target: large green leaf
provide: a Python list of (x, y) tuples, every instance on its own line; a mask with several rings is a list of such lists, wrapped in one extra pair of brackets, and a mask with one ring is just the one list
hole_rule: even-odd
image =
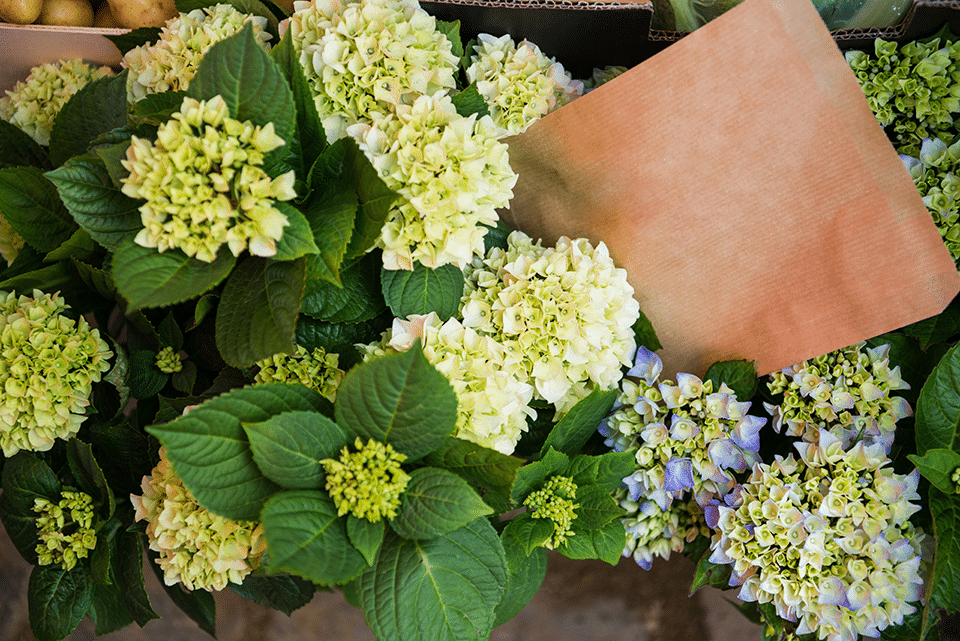
[(112, 568), (116, 573), (116, 581), (128, 610), (136, 623), (142, 628), (149, 620), (160, 618), (153, 609), (146, 591), (143, 572), (143, 551), (139, 533), (122, 531), (117, 533), (117, 555), (112, 564)]
[(312, 257), (312, 270), (321, 275), (307, 279), (301, 311), (315, 319), (335, 323), (347, 322), (352, 323), (362, 322), (378, 316), (386, 307), (379, 285), (379, 276), (381, 261), (380, 254), (375, 252), (354, 260), (344, 262), (339, 269), (339, 286), (328, 277), (323, 275), (326, 268), (321, 265), (323, 261), (322, 256)]
[(475, 82), (468, 86), (462, 91), (452, 96), (451, 99), (457, 111), (461, 116), (466, 117), (476, 114), (478, 118), (489, 115), (489, 107), (483, 97), (478, 90)]
[(703, 381), (712, 380), (714, 392), (719, 391), (721, 383), (725, 383), (736, 395), (739, 400), (749, 400), (757, 388), (757, 375), (754, 361), (727, 361), (715, 363), (708, 368)]
[(942, 492), (952, 494), (957, 490), (957, 486), (952, 479), (952, 474), (960, 468), (960, 452), (939, 448), (927, 450), (925, 456), (908, 455), (909, 459), (923, 476)]
[(488, 639), (493, 626), (495, 608), (500, 601), (507, 582), (507, 569), (503, 547), (492, 526), (484, 519), (480, 519), (442, 537), (426, 541), (410, 541), (388, 533), (374, 566), (364, 571), (357, 583), (359, 601), (367, 622), (378, 638), (400, 641), (462, 641), (468, 639)]
[(298, 318), (294, 341), (309, 351), (320, 346), (327, 352), (339, 353), (339, 368), (347, 371), (363, 360), (359, 351), (356, 347), (357, 344), (368, 344), (379, 340), (384, 329), (389, 326), (392, 317), (387, 313), (361, 323), (330, 323), (316, 320), (302, 314)]
[(361, 518), (349, 513), (346, 518), (346, 531), (351, 544), (363, 555), (368, 565), (372, 565), (383, 541), (386, 531), (385, 520), (380, 520), (372, 522), (365, 518)]
[(57, 503), (60, 499), (61, 485), (56, 475), (51, 468), (34, 454), (26, 451), (21, 451), (5, 461), (2, 476), (3, 495), (14, 513), (24, 516), (34, 516), (33, 507), (36, 499), (41, 498)]
[(577, 488), (575, 501), (580, 506), (575, 509), (576, 518), (573, 522), (572, 528), (575, 532), (598, 529), (615, 519), (623, 515), (624, 511), (607, 490), (594, 485), (585, 485)]
[(408, 462), (416, 460), (440, 447), (455, 429), (457, 416), (457, 398), (447, 379), (426, 360), (418, 344), (407, 352), (383, 357), (351, 370), (345, 377), (339, 389), (335, 409), (336, 423), (360, 436), (389, 443), (398, 451), (406, 455)]
[(498, 512), (505, 512), (512, 507), (510, 495), (518, 469), (524, 465), (523, 459), (511, 457), (469, 441), (451, 437), (442, 447), (427, 455), (423, 460), (425, 464), (446, 469), (460, 476), (473, 485), (481, 488), (483, 500)]
[(0, 212), (13, 229), (29, 244), (40, 252), (48, 252), (53, 250), (70, 237), (76, 228), (76, 224), (59, 196), (56, 188), (44, 175), (41, 169), (33, 167), (0, 168)]
[(960, 451), (960, 344), (949, 350), (934, 369), (921, 391), (916, 412), (916, 442), (918, 455), (924, 455), (928, 449), (944, 448)]
[(445, 321), (457, 313), (463, 291), (464, 283), (462, 271), (454, 265), (444, 265), (434, 269), (430, 269), (417, 262), (412, 271), (383, 269), (381, 273), (381, 285), (384, 298), (396, 317), (405, 318), (412, 314), (426, 314), (430, 312), (436, 312), (440, 319)]
[(47, 152), (27, 134), (14, 125), (4, 120), (0, 120), (0, 168), (23, 166), (31, 166), (46, 170), (52, 167)]
[(308, 221), (298, 209), (286, 202), (280, 201), (275, 201), (274, 206), (285, 215), (290, 224), (283, 229), (283, 235), (277, 243), (277, 252), (272, 258), (278, 261), (287, 261), (310, 255), (316, 255), (319, 251), (314, 239), (313, 231)]
[(236, 367), (246, 367), (278, 353), (292, 353), (294, 349), (293, 339), (304, 286), (304, 260), (278, 262), (251, 256), (239, 264), (224, 286), (216, 318), (216, 343), (225, 362)]
[(504, 529), (502, 536), (505, 549), (511, 551), (515, 548), (522, 550), (524, 555), (530, 555), (535, 549), (543, 546), (553, 535), (556, 527), (552, 521), (542, 518), (535, 518), (529, 513), (522, 513), (513, 518)]
[(623, 483), (622, 479), (635, 471), (636, 465), (635, 452), (607, 452), (609, 453), (594, 456), (584, 455), (577, 455), (572, 458), (568, 467), (563, 474), (569, 476), (577, 486), (586, 485), (594, 485), (601, 488), (609, 493), (621, 487)]
[(362, 256), (376, 244), (391, 207), (401, 196), (388, 188), (354, 140), (348, 138), (344, 144), (346, 153), (345, 161), (349, 170), (347, 173), (357, 193), (360, 205), (358, 209), (354, 230), (346, 256), (348, 258)]
[(576, 453), (596, 432), (601, 420), (612, 408), (619, 391), (615, 389), (605, 391), (595, 387), (589, 395), (577, 402), (561, 419), (551, 431), (541, 449), (541, 457), (552, 447), (556, 451), (572, 454)]
[(187, 95), (185, 91), (167, 91), (162, 93), (148, 94), (134, 104), (130, 118), (131, 122), (137, 124), (145, 124), (159, 127), (170, 119), (173, 113), (180, 111), (183, 103), (183, 98)]
[(70, 159), (66, 164), (45, 174), (56, 186), (63, 202), (77, 223), (95, 240), (108, 249), (113, 250), (119, 246), (123, 239), (136, 233), (143, 227), (139, 210), (142, 201), (132, 199), (115, 187), (103, 160), (93, 155), (85, 155)]
[(511, 497), (514, 503), (520, 503), (530, 493), (540, 488), (548, 477), (555, 475), (565, 470), (570, 462), (569, 456), (548, 447), (546, 454), (540, 460), (522, 467), (518, 472), (513, 488)]
[(16, 510), (11, 505), (7, 494), (3, 492), (0, 496), (0, 522), (13, 544), (24, 559), (31, 564), (38, 564), (38, 558), (36, 550), (39, 540), (36, 519), (36, 515), (27, 516)]
[(621, 522), (616, 519), (597, 529), (583, 531), (567, 538), (564, 544), (557, 547), (557, 551), (567, 557), (575, 560), (588, 559), (599, 559), (611, 565), (616, 565), (620, 559), (626, 543), (626, 532)]
[(329, 458), (338, 458), (340, 450), (349, 442), (347, 435), (339, 426), (324, 415), (314, 412), (295, 411), (276, 415), (263, 422), (244, 425), (256, 464), (268, 478), (283, 487), (291, 489), (318, 489), (322, 487), (325, 473), (320, 461)]
[(80, 566), (68, 572), (58, 565), (35, 566), (30, 576), (28, 588), (28, 607), (31, 628), (38, 641), (59, 641), (69, 634), (77, 627), (92, 604), (94, 595), (94, 586)]
[(508, 583), (504, 594), (495, 611), (495, 619), (494, 626), (498, 626), (508, 621), (518, 614), (530, 601), (538, 591), (545, 577), (547, 569), (547, 552), (542, 548), (536, 548), (528, 555), (513, 554), (504, 547), (507, 553), (508, 571)]
[(729, 564), (718, 564), (712, 563), (709, 559), (711, 554), (703, 554), (696, 566), (695, 574), (688, 594), (692, 595), (702, 587), (708, 585), (721, 589), (725, 589), (729, 586), (729, 582), (732, 572), (732, 566)]
[(59, 112), (52, 127), (50, 139), (50, 155), (52, 163), (56, 166), (62, 165), (71, 157), (86, 153), (91, 142), (102, 134), (127, 124), (127, 101), (126, 78), (129, 71), (125, 70), (120, 74), (104, 77), (89, 83), (72, 96)]
[(920, 321), (907, 326), (902, 330), (905, 334), (918, 340), (921, 349), (926, 350), (930, 347), (941, 342), (948, 340), (960, 332), (960, 296), (958, 296), (938, 315)]
[(9, 291), (13, 290), (20, 294), (31, 295), (34, 289), (39, 289), (47, 291), (63, 291), (75, 287), (80, 286), (68, 264), (59, 262), (36, 270), (18, 274), (0, 282), (0, 290)]
[(161, 253), (155, 249), (140, 246), (131, 238), (122, 243), (117, 249), (112, 262), (112, 271), (120, 293), (128, 302), (130, 310), (154, 307), (164, 307), (195, 298), (217, 285), (227, 277), (236, 262), (234, 256), (224, 248), (213, 263), (207, 263), (190, 257), (178, 250), (169, 250)]
[(271, 49), (270, 56), (277, 62), (291, 89), (296, 109), (296, 123), (297, 135), (292, 144), (294, 156), (298, 158), (300, 172), (310, 168), (326, 147), (326, 136), (315, 103), (312, 90), (307, 81), (299, 61), (299, 56), (292, 43), (292, 32), (287, 31), (277, 45)]
[(956, 494), (944, 494), (935, 487), (930, 487), (928, 497), (928, 502), (934, 525), (934, 535), (937, 543), (933, 574), (929, 583), (924, 625), (925, 629), (932, 624), (930, 615), (938, 609), (944, 609), (949, 613), (960, 612), (960, 497)]
[(304, 606), (310, 602), (316, 590), (313, 584), (297, 577), (287, 575), (269, 576), (254, 575), (244, 577), (242, 584), (229, 583), (228, 587), (237, 594), (247, 599), (266, 607), (280, 611), (289, 616), (296, 610)]
[(119, 50), (121, 54), (125, 54), (130, 50), (139, 46), (151, 43), (157, 40), (161, 31), (159, 27), (141, 27), (127, 32), (116, 35), (105, 35), (104, 37), (114, 43)]
[(339, 584), (356, 578), (367, 564), (362, 555), (349, 543), (343, 519), (339, 518), (333, 501), (325, 492), (310, 490), (292, 490), (281, 492), (266, 502), (262, 515), (262, 521), (270, 552), (266, 568), (272, 572), (288, 572), (322, 584)]
[(638, 319), (632, 328), (634, 332), (636, 342), (638, 346), (643, 346), (654, 352), (663, 348), (657, 336), (651, 322), (641, 310)]
[(235, 520), (258, 520), (263, 503), (281, 488), (265, 477), (254, 461), (252, 451), (242, 424), (266, 421), (272, 416), (291, 411), (320, 411), (322, 396), (301, 385), (265, 384), (246, 387), (217, 397), (170, 423), (149, 427), (148, 431), (161, 441), (174, 468), (200, 504), (216, 513)]
[(425, 467), (414, 470), (410, 475), (410, 480), (401, 497), (401, 505), (396, 516), (391, 522), (393, 529), (401, 536), (408, 539), (430, 539), (457, 529), (478, 518), (494, 512), (463, 479), (451, 472), (437, 468)]
[(105, 521), (109, 520), (113, 515), (115, 507), (114, 497), (102, 470), (93, 455), (92, 447), (88, 444), (75, 437), (69, 440), (66, 447), (68, 464), (72, 475), (80, 489), (91, 496), (98, 507), (100, 517)]
[(149, 563), (158, 579), (162, 585), (166, 593), (175, 604), (206, 633), (215, 638), (216, 634), (216, 605), (211, 593), (204, 590), (187, 590), (179, 582), (172, 585), (166, 585), (162, 570), (156, 561), (158, 557), (157, 553), (151, 551)]

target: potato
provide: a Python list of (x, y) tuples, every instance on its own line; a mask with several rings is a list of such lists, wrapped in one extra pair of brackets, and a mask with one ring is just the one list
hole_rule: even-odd
[(0, 0), (0, 21), (18, 24), (29, 24), (35, 21), (39, 17), (41, 10), (42, 0)]
[(177, 15), (177, 11), (173, 0), (107, 0), (116, 19), (122, 27), (132, 29), (144, 27), (162, 27), (167, 20)]
[(39, 21), (45, 25), (88, 27), (93, 26), (94, 12), (89, 0), (43, 0)]
[(122, 25), (118, 22), (111, 9), (109, 3), (103, 2), (95, 13), (93, 26), (96, 28), (122, 28)]

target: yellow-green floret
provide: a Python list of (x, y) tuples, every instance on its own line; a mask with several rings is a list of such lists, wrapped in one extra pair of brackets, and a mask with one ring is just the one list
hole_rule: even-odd
[(96, 534), (92, 526), (94, 513), (92, 497), (84, 492), (62, 491), (61, 500), (56, 504), (44, 498), (35, 498), (33, 509), (38, 515), (36, 524), (40, 541), (36, 547), (39, 565), (59, 564), (66, 570), (71, 570), (79, 560), (88, 556), (89, 551), (94, 549), (97, 539)]
[(400, 497), (411, 477), (399, 467), (406, 456), (395, 451), (392, 446), (370, 439), (365, 445), (358, 437), (353, 445), (357, 451), (351, 452), (349, 446), (342, 448), (340, 459), (326, 459), (321, 462), (327, 474), (325, 487), (338, 509), (338, 515), (342, 516), (349, 513), (372, 522), (377, 522), (384, 518), (393, 519), (400, 505)]

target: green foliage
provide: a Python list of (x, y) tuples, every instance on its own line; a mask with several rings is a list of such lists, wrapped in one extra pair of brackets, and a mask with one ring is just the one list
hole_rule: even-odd
[(944, 494), (935, 487), (930, 487), (928, 495), (928, 503), (934, 525), (934, 534), (937, 544), (933, 574), (929, 582), (932, 591), (928, 592), (923, 627), (924, 633), (933, 623), (932, 615), (940, 608), (951, 614), (960, 611), (960, 496), (953, 494)]
[(498, 220), (495, 227), (483, 225), (486, 230), (484, 237), (484, 241), (485, 253), (489, 253), (491, 249), (498, 248), (506, 250), (507, 246), (507, 239), (509, 235), (513, 230), (506, 225), (502, 220)]
[(76, 225), (60, 198), (54, 185), (46, 178), (41, 170), (33, 167), (0, 168), (0, 200), (3, 204), (2, 211), (3, 217), (25, 241), (40, 252), (48, 252), (54, 250), (75, 232)]
[(391, 207), (400, 196), (388, 188), (359, 147), (353, 139), (347, 138), (344, 143), (345, 153), (344, 162), (347, 169), (345, 174), (349, 179), (358, 196), (359, 206), (351, 239), (345, 257), (356, 258), (366, 253), (376, 244)]
[(626, 543), (626, 532), (619, 520), (613, 520), (598, 529), (578, 531), (574, 520), (573, 529), (576, 535), (568, 537), (564, 543), (557, 548), (558, 552), (571, 559), (598, 559), (615, 566), (619, 561)]
[(490, 515), (493, 511), (467, 482), (451, 472), (437, 468), (426, 467), (417, 469), (410, 473), (410, 480), (401, 497), (402, 503), (395, 518), (391, 522), (392, 528), (401, 536), (408, 539), (431, 539), (462, 527), (480, 517)]
[(466, 117), (476, 114), (478, 118), (489, 115), (489, 108), (486, 102), (477, 89), (476, 83), (472, 83), (460, 92), (451, 97), (453, 103), (459, 115)]
[(574, 454), (579, 451), (596, 431), (601, 421), (610, 411), (618, 395), (618, 389), (604, 391), (598, 388), (594, 388), (589, 395), (577, 402), (561, 419), (551, 431), (541, 449), (541, 456), (545, 455), (548, 449), (552, 448), (557, 451), (569, 454)]
[(534, 550), (528, 555), (511, 554), (508, 548), (506, 552), (508, 569), (508, 579), (506, 588), (503, 596), (495, 611), (494, 627), (498, 626), (508, 621), (518, 614), (530, 601), (539, 589), (545, 577), (547, 569), (547, 555), (545, 549), (539, 548)]
[(460, 34), (461, 25), (459, 20), (451, 21), (436, 20), (436, 26), (437, 30), (444, 34), (447, 39), (451, 42), (452, 47), (451, 51), (453, 55), (459, 58), (463, 56), (464, 50)]
[(114, 497), (102, 470), (95, 459), (90, 445), (76, 438), (72, 438), (66, 443), (67, 459), (70, 471), (77, 484), (78, 488), (92, 497), (100, 518), (104, 521), (109, 520), (113, 515), (115, 507)]
[(119, 50), (121, 54), (125, 54), (132, 49), (142, 45), (152, 43), (158, 39), (160, 31), (160, 27), (142, 27), (117, 35), (105, 35), (104, 37), (113, 42)]
[(960, 333), (960, 297), (956, 297), (940, 314), (906, 326), (903, 330), (905, 334), (917, 340), (922, 350), (927, 350), (932, 346), (946, 341)]
[(690, 589), (691, 596), (702, 587), (708, 585), (721, 589), (725, 589), (729, 586), (729, 582), (733, 567), (729, 564), (715, 564), (709, 561), (709, 554), (704, 554), (697, 564), (695, 574)]
[(423, 464), (443, 468), (458, 475), (474, 486), (480, 488), (482, 497), (496, 512), (505, 512), (513, 506), (510, 498), (512, 487), (518, 471), (525, 463), (522, 459), (505, 455), (472, 442), (456, 438), (450, 438), (443, 446), (424, 457)]
[(643, 346), (652, 352), (655, 352), (663, 347), (656, 335), (655, 331), (651, 322), (641, 309), (639, 313), (639, 318), (633, 326), (634, 333), (637, 346)]
[(180, 13), (188, 13), (193, 10), (206, 8), (220, 4), (227, 4), (232, 6), (241, 13), (259, 16), (267, 19), (266, 29), (275, 39), (278, 35), (278, 20), (272, 11), (263, 3), (258, 0), (176, 0), (175, 5)]
[(60, 641), (76, 628), (92, 604), (94, 595), (94, 586), (80, 565), (67, 572), (60, 565), (34, 566), (31, 573), (28, 586), (28, 606), (31, 629), (38, 641)]
[(312, 598), (316, 590), (313, 584), (297, 577), (286, 575), (270, 576), (253, 574), (246, 576), (241, 584), (230, 583), (228, 587), (237, 594), (262, 606), (277, 610), (289, 616), (296, 610), (308, 604)]
[(363, 359), (354, 345), (371, 343), (379, 339), (384, 328), (389, 325), (390, 319), (383, 315), (362, 323), (330, 323), (316, 320), (302, 314), (298, 319), (295, 334), (295, 342), (309, 350), (320, 347), (326, 351), (340, 354), (339, 365), (341, 369), (348, 370)]
[(101, 78), (87, 84), (71, 97), (58, 114), (52, 127), (49, 146), (51, 162), (56, 166), (64, 164), (69, 158), (86, 153), (90, 144), (100, 135), (127, 124), (127, 105), (126, 82), (128, 71), (125, 70), (119, 74)]
[(571, 528), (577, 535), (586, 530), (595, 530), (602, 527), (623, 515), (623, 511), (608, 491), (594, 485), (584, 485), (577, 488), (575, 502), (580, 505), (576, 510), (577, 517), (573, 522)]
[(332, 272), (325, 272), (322, 263), (317, 262), (322, 256), (313, 258), (311, 265), (315, 270), (319, 270), (320, 276), (307, 279), (301, 306), (301, 312), (315, 319), (333, 323), (358, 323), (374, 318), (383, 312), (386, 307), (381, 291), (369, 285), (378, 281), (381, 262), (379, 251), (356, 259), (349, 260), (340, 265), (338, 274), (339, 284), (332, 282)]
[(569, 465), (564, 471), (564, 475), (569, 476), (577, 486), (592, 485), (600, 488), (609, 493), (621, 487), (623, 478), (633, 473), (636, 468), (635, 452), (630, 451), (625, 452), (611, 452), (597, 456), (577, 455), (572, 458)]
[(522, 550), (525, 556), (530, 555), (535, 549), (540, 548), (551, 538), (555, 531), (555, 524), (548, 519), (534, 518), (528, 513), (522, 513), (513, 518), (504, 529), (502, 537), (504, 546), (507, 551), (516, 548)]
[(169, 586), (165, 584), (162, 570), (156, 562), (156, 553), (151, 552), (149, 563), (168, 596), (190, 619), (197, 623), (201, 630), (216, 638), (216, 612), (214, 599), (210, 593), (203, 590), (197, 590), (191, 591), (187, 590), (179, 583)]
[(128, 611), (135, 622), (142, 628), (149, 620), (160, 618), (153, 609), (145, 588), (143, 572), (143, 562), (142, 547), (139, 534), (133, 532), (119, 531), (116, 537), (116, 554), (112, 558), (111, 567), (114, 577)]
[(133, 105), (130, 121), (134, 124), (145, 124), (155, 126), (159, 126), (168, 121), (174, 112), (178, 112), (182, 106), (183, 98), (187, 95), (185, 91), (167, 91), (162, 93), (148, 94)]
[(954, 472), (960, 468), (960, 452), (953, 450), (939, 448), (928, 450), (923, 457), (912, 455), (908, 456), (909, 460), (913, 463), (921, 474), (943, 493), (948, 494), (960, 493), (960, 484), (956, 484), (951, 477)]
[(156, 396), (166, 385), (169, 375), (159, 370), (156, 364), (157, 353), (151, 350), (138, 350), (129, 356), (129, 371), (126, 381), (132, 396), (137, 399), (146, 399)]
[(570, 461), (568, 456), (549, 447), (547, 452), (540, 460), (520, 468), (514, 484), (511, 497), (514, 503), (520, 504), (526, 496), (540, 487), (548, 477), (558, 474), (566, 469)]
[(274, 201), (274, 207), (285, 215), (290, 224), (283, 229), (283, 233), (276, 246), (277, 252), (272, 258), (277, 261), (287, 261), (310, 255), (316, 255), (319, 251), (314, 239), (313, 231), (308, 221), (298, 209), (284, 201)]
[(27, 166), (35, 167), (45, 170), (52, 168), (47, 152), (27, 134), (14, 125), (4, 120), (0, 120), (0, 168)]
[(715, 363), (708, 368), (704, 380), (712, 380), (714, 391), (718, 391), (724, 382), (736, 395), (739, 400), (746, 400), (751, 399), (757, 387), (757, 375), (754, 361), (727, 361)]
[(405, 318), (413, 314), (426, 314), (432, 311), (437, 313), (441, 320), (445, 321), (457, 313), (464, 286), (463, 272), (454, 265), (444, 265), (434, 269), (430, 269), (417, 262), (412, 271), (382, 269), (380, 276), (382, 293), (386, 302), (396, 317)]
[(916, 411), (916, 437), (917, 453), (922, 456), (930, 449), (944, 448), (960, 451), (960, 346), (954, 346), (946, 354), (935, 368), (921, 390)]
[(373, 565), (386, 533), (386, 524), (384, 520), (372, 522), (364, 518), (359, 518), (352, 514), (346, 516), (346, 526), (347, 534), (351, 544), (363, 555), (367, 565)]
[(324, 415), (315, 412), (295, 411), (276, 415), (263, 422), (244, 425), (250, 444), (255, 462), (267, 478), (285, 488), (294, 489), (317, 489), (322, 487), (325, 473), (320, 461), (329, 458), (338, 458), (341, 449), (349, 443), (348, 435), (336, 424)]

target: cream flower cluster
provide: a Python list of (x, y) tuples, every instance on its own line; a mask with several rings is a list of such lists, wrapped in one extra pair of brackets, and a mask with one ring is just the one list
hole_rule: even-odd
[(144, 477), (141, 485), (143, 496), (131, 495), (131, 500), (136, 510), (135, 520), (145, 520), (150, 549), (159, 553), (158, 564), (163, 570), (165, 585), (180, 583), (187, 589), (221, 590), (231, 582), (237, 584), (258, 565), (266, 546), (262, 525), (251, 522), (236, 522), (217, 515), (200, 506), (175, 472), (166, 456), (165, 448), (160, 448), (160, 461), (149, 476)]
[(906, 476), (893, 473), (881, 444), (866, 446), (861, 441), (848, 450), (829, 432), (822, 429), (817, 443), (797, 443), (801, 459), (777, 457), (773, 464), (756, 463), (748, 480), (720, 502), (706, 507), (707, 522), (715, 529), (711, 562), (732, 564), (734, 580), (742, 586), (738, 597), (746, 601), (773, 602), (779, 617), (797, 623), (797, 635), (815, 632), (826, 641), (856, 641), (860, 635), (877, 638), (886, 627), (903, 623), (903, 617), (917, 611), (914, 604), (924, 594), (919, 571), (922, 534), (908, 520), (919, 509), (918, 472)]
[(710, 530), (706, 525), (703, 509), (692, 499), (673, 501), (665, 511), (654, 502), (649, 500), (632, 500), (628, 489), (620, 489), (615, 492), (614, 497), (629, 516), (620, 517), (627, 534), (627, 542), (623, 553), (623, 557), (632, 557), (639, 566), (646, 570), (651, 569), (654, 556), (669, 560), (672, 552), (682, 552), (686, 544), (701, 536), (710, 537)]
[(585, 239), (560, 238), (555, 247), (545, 248), (520, 231), (509, 235), (507, 250), (494, 248), (482, 259), (478, 258), (464, 271), (465, 287), (460, 310), (464, 325), (503, 344), (506, 369), (520, 379), (533, 381), (537, 397), (556, 405), (559, 417), (594, 388), (614, 389), (621, 379), (621, 367), (629, 364), (635, 350), (633, 327), (639, 316), (639, 308), (623, 269), (616, 268), (603, 242), (594, 247)]
[(556, 475), (550, 477), (544, 484), (542, 488), (528, 495), (523, 504), (528, 507), (532, 518), (550, 520), (554, 526), (554, 532), (543, 545), (546, 549), (554, 549), (566, 542), (567, 538), (574, 535), (571, 526), (573, 520), (577, 518), (576, 510), (581, 505), (574, 502), (577, 486), (570, 477)]
[(368, 358), (408, 350), (419, 340), (425, 356), (449, 381), (456, 394), (458, 403), (457, 437), (471, 441), (506, 454), (512, 454), (523, 432), (527, 430), (527, 417), (535, 417), (536, 413), (529, 405), (533, 395), (533, 386), (520, 380), (506, 369), (507, 357), (504, 347), (491, 337), (484, 336), (465, 326), (454, 317), (443, 323), (436, 314), (432, 312), (426, 315), (411, 315), (407, 320), (395, 319), (392, 328), (384, 333), (381, 343), (365, 347)]
[(86, 558), (91, 550), (96, 547), (97, 537), (92, 525), (94, 513), (92, 497), (84, 492), (62, 491), (60, 500), (56, 505), (44, 498), (35, 498), (33, 511), (38, 514), (36, 525), (40, 542), (36, 547), (39, 565), (57, 564), (69, 571), (75, 566), (79, 559)]
[(0, 292), (0, 381), (0, 443), (4, 456), (11, 457), (20, 450), (45, 451), (51, 449), (56, 438), (68, 439), (77, 433), (85, 418), (93, 383), (100, 381), (102, 374), (110, 368), (109, 360), (113, 355), (97, 329), (92, 329), (82, 317), (76, 320), (64, 314), (69, 308), (62, 297), (34, 290), (33, 297), (18, 296), (13, 292)]
[(355, 452), (344, 446), (338, 459), (325, 459), (321, 461), (327, 475), (325, 487), (338, 509), (338, 516), (349, 514), (373, 522), (394, 518), (401, 503), (401, 496), (411, 477), (399, 467), (407, 456), (395, 451), (392, 446), (370, 439), (365, 445), (359, 437), (354, 442)]
[(488, 34), (479, 34), (470, 65), (465, 72), (470, 83), (476, 82), (478, 91), (488, 105), (494, 122), (504, 135), (513, 135), (523, 132), (535, 121), (583, 94), (583, 83), (574, 80), (555, 59), (547, 58), (535, 44), (525, 40), (518, 44), (507, 35), (497, 38)]
[(450, 263), (462, 268), (483, 250), (484, 225), (494, 226), (498, 219), (496, 209), (508, 205), (517, 177), (510, 166), (507, 145), (498, 141), (495, 127), (489, 117), (460, 116), (449, 96), (442, 92), (431, 96), (421, 96), (410, 105), (397, 105), (395, 114), (382, 117), (373, 125), (353, 125), (349, 130), (389, 188), (400, 194), (401, 200), (391, 209), (380, 239), (386, 269), (413, 269), (415, 260), (431, 268)]
[(591, 77), (583, 81), (584, 89), (584, 94), (588, 93), (594, 89), (618, 77), (627, 71), (627, 67), (621, 66), (607, 66), (603, 68), (595, 68), (592, 73)]
[(270, 257), (276, 254), (276, 244), (289, 222), (284, 214), (273, 206), (274, 200), (289, 200), (295, 197), (293, 170), (272, 180), (261, 167), (265, 154), (285, 144), (275, 133), (272, 122), (263, 127), (231, 118), (224, 98), (217, 96), (204, 102), (185, 97), (179, 111), (158, 129), (156, 142), (134, 137), (122, 165), (131, 173), (122, 179), (122, 190), (128, 197), (147, 200), (140, 208), (143, 228), (134, 239), (140, 246), (157, 248), (161, 252), (176, 248), (201, 261), (213, 262), (221, 246), (226, 244), (236, 257), (247, 248), (253, 255)]
[(39, 144), (48, 145), (55, 118), (69, 99), (88, 83), (111, 74), (109, 67), (93, 67), (77, 59), (39, 65), (33, 68), (25, 80), (17, 82), (13, 90), (8, 90), (5, 96), (0, 99), (0, 118), (20, 128)]
[(435, 18), (426, 13), (416, 0), (314, 0), (307, 2), (297, 0), (289, 26), (294, 44), (314, 96), (329, 142), (345, 136), (347, 126), (359, 123), (371, 123), (392, 112), (401, 104), (411, 104), (416, 97), (454, 88), (458, 60), (452, 52), (452, 44), (437, 27)]
[(926, 206), (939, 230), (945, 244), (955, 262), (960, 262), (960, 176), (956, 175), (960, 167), (960, 142), (955, 142), (949, 146), (941, 138), (923, 139), (918, 159), (907, 155), (900, 155), (920, 193)]
[(909, 404), (901, 397), (891, 396), (891, 392), (910, 388), (901, 378), (899, 366), (891, 368), (889, 362), (889, 344), (868, 349), (862, 342), (792, 366), (771, 375), (768, 387), (773, 394), (782, 395), (783, 399), (778, 405), (764, 404), (773, 419), (774, 428), (779, 432), (785, 427), (787, 434), (815, 442), (821, 427), (826, 427), (848, 447), (859, 437), (869, 442), (882, 442), (889, 451), (897, 421), (913, 414)]
[(318, 347), (309, 352), (304, 347), (297, 345), (294, 354), (277, 354), (257, 363), (259, 370), (255, 376), (255, 382), (259, 384), (272, 382), (299, 383), (316, 391), (332, 402), (336, 400), (336, 393), (345, 373), (339, 366), (339, 354), (326, 352)]
[(204, 55), (212, 45), (240, 32), (246, 23), (252, 23), (256, 38), (265, 48), (272, 37), (266, 30), (267, 18), (242, 13), (229, 4), (218, 4), (213, 6), (182, 13), (167, 21), (155, 42), (135, 47), (124, 55), (121, 66), (130, 70), (127, 80), (128, 101), (134, 103), (150, 94), (185, 90), (195, 75)]

